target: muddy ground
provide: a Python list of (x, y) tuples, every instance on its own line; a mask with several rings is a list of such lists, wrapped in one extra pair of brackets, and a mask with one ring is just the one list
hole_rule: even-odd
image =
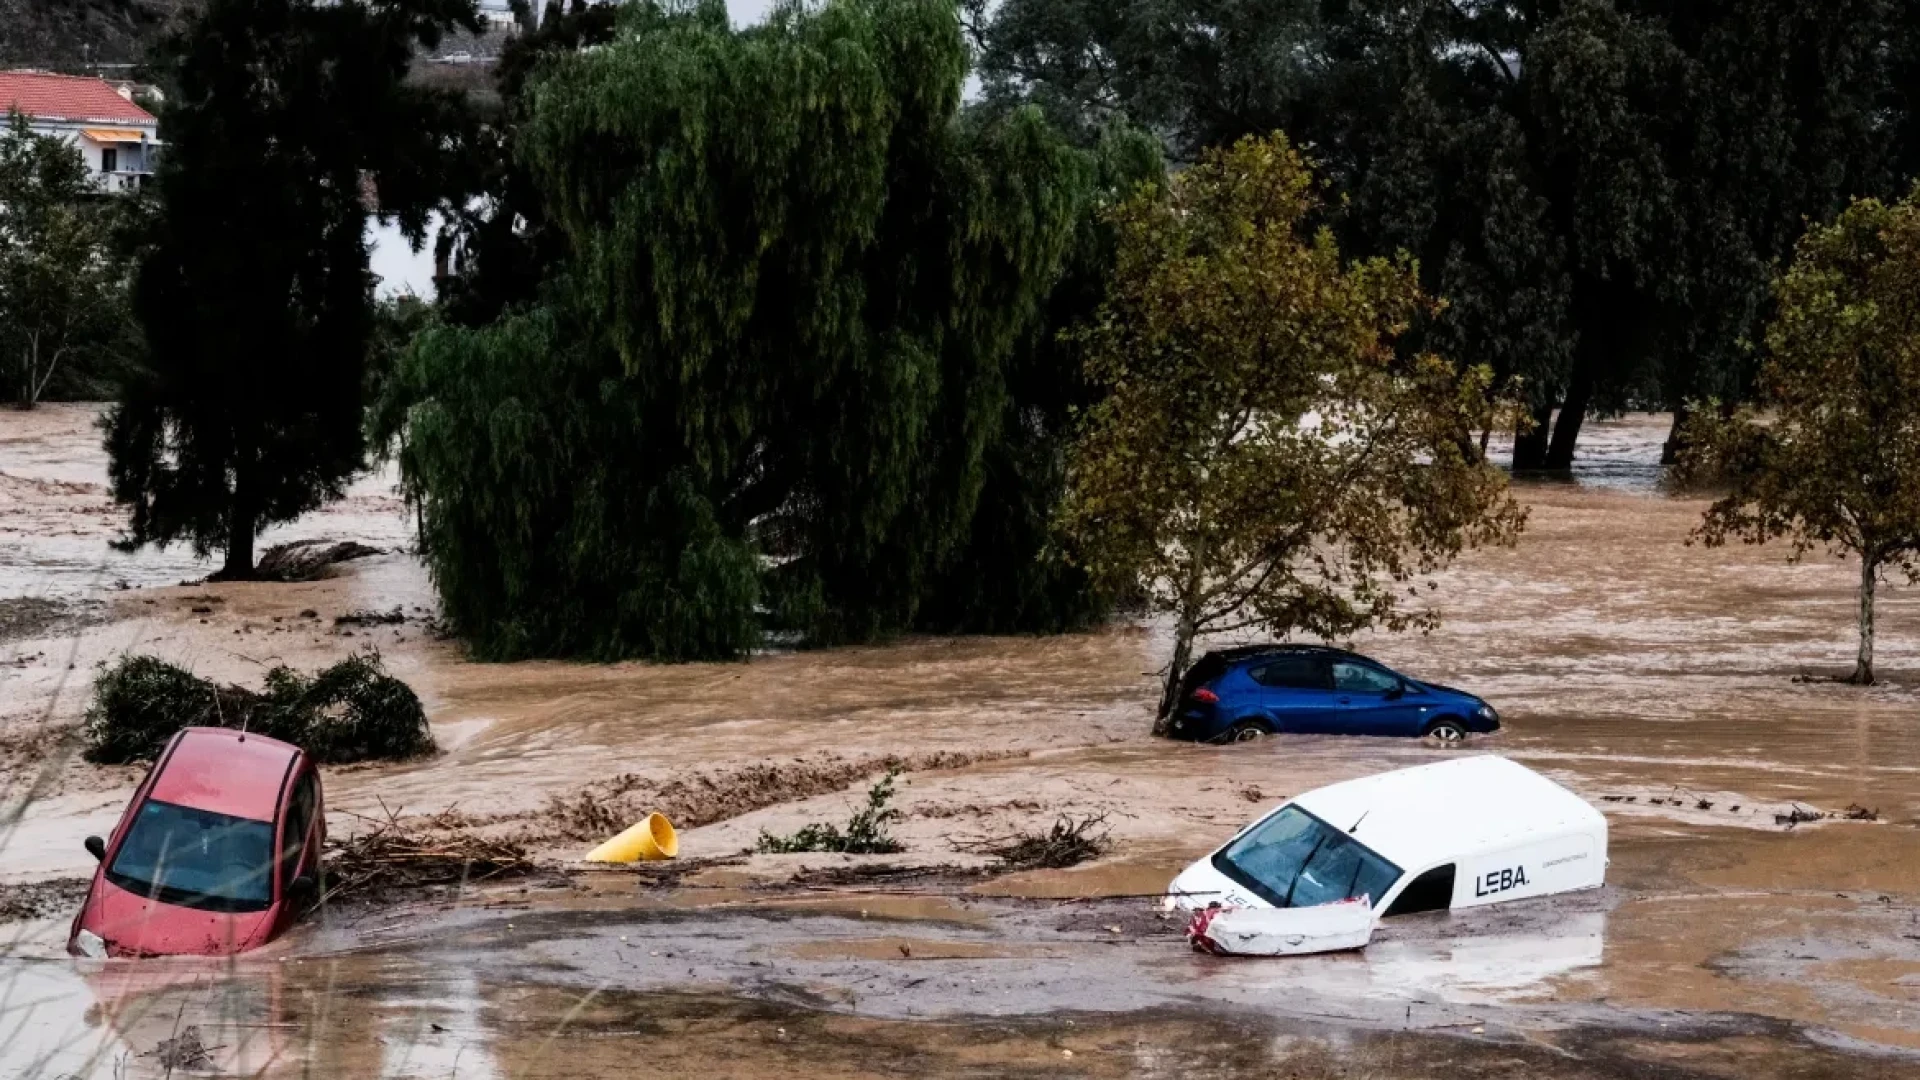
[[(117, 962), (82, 970), (59, 955), (68, 911), (1, 924), (0, 1076), (153, 1075), (199, 1062), (225, 1072), (331, 1076), (600, 1076), (647, 1066), (693, 1076), (829, 1075), (1722, 1076), (1920, 1076), (1920, 609), (1903, 588), (1882, 598), (1880, 687), (1861, 689), (1796, 678), (1844, 673), (1851, 657), (1852, 570), (1828, 559), (1787, 564), (1784, 549), (1686, 547), (1703, 503), (1659, 489), (1659, 416), (1599, 424), (1573, 482), (1523, 482), (1532, 521), (1518, 549), (1474, 553), (1436, 581), (1446, 624), (1435, 634), (1355, 643), (1409, 673), (1480, 692), (1501, 708), (1507, 730), (1457, 751), (1408, 741), (1308, 737), (1200, 748), (1145, 737), (1163, 639), (1151, 626), (1056, 638), (910, 639), (879, 647), (774, 655), (728, 665), (472, 665), (432, 631), (433, 600), (389, 476), (361, 481), (343, 502), (262, 541), (331, 537), (385, 549), (310, 583), (205, 586), (189, 551), (117, 555), (91, 409), (63, 406), (0, 417), (0, 599), (33, 614), (0, 641), (0, 896), (39, 910), (91, 866), (79, 839), (110, 827), (139, 773), (85, 766), (69, 752), (93, 666), (128, 649), (152, 651), (219, 679), (255, 683), (272, 661), (314, 668), (370, 644), (422, 694), (443, 752), (425, 762), (329, 771), (330, 829), (343, 835), (391, 809), (518, 840), (555, 863), (578, 857), (594, 827), (663, 805), (682, 816), (684, 857), (708, 862), (671, 884), (608, 872), (337, 909), (266, 950), (230, 963)], [(1253, 815), (1304, 788), (1452, 753), (1504, 753), (1552, 775), (1607, 811), (1613, 833), (1608, 888), (1592, 895), (1396, 921), (1362, 954), (1264, 963), (1194, 957), (1143, 895)], [(888, 764), (903, 764), (901, 856), (740, 856), (760, 832), (843, 818)], [(992, 874), (967, 841), (1045, 826), (1061, 814), (1107, 814), (1112, 853), (1071, 870)], [(1775, 825), (1792, 806), (1875, 809), (1879, 820)], [(964, 870), (846, 881), (874, 863)], [(399, 607), (403, 622), (368, 627), (340, 617)]]

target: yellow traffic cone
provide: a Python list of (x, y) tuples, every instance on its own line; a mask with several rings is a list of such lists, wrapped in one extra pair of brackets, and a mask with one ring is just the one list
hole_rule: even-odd
[(596, 847), (585, 856), (585, 861), (601, 863), (626, 863), (674, 858), (678, 851), (677, 835), (672, 825), (662, 814), (655, 812), (649, 814), (646, 818)]

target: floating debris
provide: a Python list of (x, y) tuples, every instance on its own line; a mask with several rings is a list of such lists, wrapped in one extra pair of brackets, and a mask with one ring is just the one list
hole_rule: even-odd
[(369, 610), (358, 610), (335, 617), (334, 622), (335, 627), (391, 625), (400, 624), (407, 620), (400, 606), (395, 606), (391, 611), (382, 613)]
[(1816, 821), (1825, 816), (1820, 812), (1803, 808), (1795, 804), (1787, 814), (1775, 814), (1775, 823), (1790, 828), (1802, 823)]
[(421, 818), (417, 825), (403, 821), (390, 810), (384, 819), (362, 818), (373, 823), (370, 829), (332, 847), (323, 863), (327, 886), (324, 897), (328, 902), (358, 893), (465, 884), (533, 875), (540, 869), (519, 845), (506, 840), (481, 837), (465, 831), (438, 829), (439, 818)]
[(996, 857), (1006, 869), (1015, 870), (1067, 868), (1098, 857), (1112, 846), (1103, 812), (1076, 820), (1070, 815), (1063, 815), (1044, 833), (1015, 833), (1008, 836), (968, 842), (959, 848)]
[(158, 1065), (169, 1074), (176, 1072), (213, 1072), (216, 1067), (209, 1052), (222, 1047), (207, 1047), (202, 1041), (197, 1026), (187, 1026), (178, 1035), (160, 1041), (154, 1050), (140, 1056), (155, 1058)]

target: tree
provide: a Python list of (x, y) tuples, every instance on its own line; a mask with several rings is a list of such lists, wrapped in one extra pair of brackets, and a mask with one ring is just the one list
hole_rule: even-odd
[(1054, 125), (1088, 143), (1116, 119), (1163, 134), (1173, 159), (1189, 163), (1209, 148), (1222, 147), (1247, 134), (1268, 132), (1299, 120), (1299, 105), (1324, 72), (1325, 21), (1315, 0), (1003, 0), (964, 0), (979, 48), (983, 93), (991, 103), (1031, 102), (1041, 107)]
[(424, 547), (449, 620), (483, 656), (739, 656), (770, 626), (825, 644), (911, 627), (929, 583), (967, 540), (990, 446), (1007, 412), (1007, 360), (1050, 290), (1091, 186), (1091, 167), (1028, 109), (963, 123), (959, 109), (968, 56), (953, 5), (943, 0), (833, 0), (823, 6), (782, 5), (765, 24), (735, 31), (722, 5), (627, 7), (615, 37), (598, 48), (550, 55), (530, 82), (513, 147), (565, 249), (529, 302), (487, 326), (429, 330), (401, 364), (395, 391), (407, 407), (402, 468), (422, 512)]
[(1876, 584), (1888, 570), (1899, 570), (1912, 582), (1920, 579), (1920, 452), (1920, 422), (1912, 408), (1920, 396), (1920, 189), (1895, 205), (1869, 199), (1856, 202), (1830, 226), (1812, 228), (1799, 243), (1794, 262), (1775, 288), (1778, 308), (1768, 328), (1757, 402), (1724, 419), (1715, 410), (1697, 410), (1690, 426), (1684, 474), (1691, 479), (1724, 477), (1731, 489), (1709, 507), (1694, 537), (1713, 547), (1736, 537), (1752, 544), (1787, 537), (1795, 560), (1817, 547), (1859, 559), (1858, 652), (1850, 683), (1872, 684)]
[(1083, 568), (1062, 557), (1053, 540), (1053, 516), (1063, 493), (1075, 414), (1098, 400), (1099, 390), (1087, 379), (1080, 338), (1105, 299), (1115, 257), (1110, 209), (1143, 187), (1164, 180), (1165, 167), (1157, 140), (1145, 132), (1115, 123), (1102, 130), (1092, 147), (1093, 192), (1080, 209), (1060, 273), (1035, 320), (1022, 335), (1005, 364), (1007, 395), (998, 429), (984, 451), (982, 486), (963, 549), (928, 583), (916, 618), (921, 629), (938, 633), (1061, 632), (1090, 626), (1108, 615), (1117, 597), (1093, 583)]
[[(543, 196), (528, 168), (513, 152), (519, 127), (527, 121), (527, 87), (541, 64), (556, 54), (602, 45), (612, 40), (621, 5), (573, 0), (567, 5), (549, 0), (536, 28), (514, 35), (504, 43), (494, 74), (501, 101), (499, 112), (478, 129), (471, 165), (480, 197), (448, 209), (447, 221), (436, 240), (437, 261), (452, 272), (436, 282), (438, 311), (445, 320), (460, 326), (484, 326), (497, 320), (508, 308), (536, 301), (541, 283), (563, 262), (568, 252), (567, 237), (549, 217)], [(533, 6), (526, 0), (514, 0), (523, 25), (532, 20)]]
[(12, 114), (0, 139), (0, 362), (19, 407), (30, 408), (50, 393), (87, 389), (102, 368), (128, 348), (131, 339), (125, 267), (113, 252), (114, 204), (101, 200), (78, 148), (61, 139), (34, 133), (23, 116)]
[(1414, 603), (1417, 578), (1439, 568), (1469, 544), (1512, 541), (1524, 521), (1500, 474), (1482, 461), (1471, 438), (1488, 419), (1487, 371), (1394, 347), (1412, 319), (1432, 309), (1409, 262), (1377, 259), (1344, 265), (1329, 231), (1304, 232), (1318, 190), (1309, 169), (1283, 136), (1242, 140), (1177, 176), (1165, 197), (1144, 193), (1116, 210), (1117, 263), (1109, 298), (1086, 338), (1088, 374), (1108, 395), (1089, 411), (1071, 465), (1060, 527), (1075, 556), (1104, 581), (1135, 585), (1174, 619), (1174, 643), (1160, 715), (1165, 718), (1197, 637), (1258, 628), (1269, 634), (1344, 635), (1375, 624), (1395, 630), (1433, 625), (1437, 613)]
[(169, 148), (153, 181), (156, 215), (144, 234), (134, 304), (147, 343), (143, 363), (125, 379), (106, 423), (113, 495), (131, 509), (126, 546), (188, 541), (198, 554), (224, 550), (223, 578), (251, 577), (255, 536), (337, 497), (364, 461), (363, 416), (365, 369), (375, 320), (364, 229), (371, 210), (393, 216), (417, 239), (434, 204), (460, 185), (451, 172), (467, 124), (458, 98), (405, 83), (410, 56), (452, 27), (478, 28), (473, 0), (209, 0), (166, 45), (170, 74), (177, 86), (162, 115)]
[(1491, 365), (1495, 392), (1523, 394), (1534, 422), (1515, 444), (1517, 468), (1569, 468), (1588, 412), (1663, 404), (1682, 412), (1689, 398), (1745, 394), (1772, 264), (1788, 255), (1805, 219), (1829, 220), (1853, 194), (1895, 194), (1896, 178), (1916, 160), (1913, 82), (1920, 8), (1894, 0), (1848, 0), (1825, 6), (1782, 0), (1543, 0), (1539, 2), (1216, 0), (1007, 0), (981, 21), (983, 82), (990, 99), (1037, 101), (1068, 130), (1084, 131), (1117, 114), (1162, 132), (1177, 157), (1279, 127), (1311, 147), (1342, 199), (1322, 209), (1345, 250), (1363, 254), (1413, 253), (1428, 291), (1449, 304), (1419, 335), (1439, 352)]

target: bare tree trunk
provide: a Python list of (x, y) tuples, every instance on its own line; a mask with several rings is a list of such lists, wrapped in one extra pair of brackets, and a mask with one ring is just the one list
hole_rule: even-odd
[(1533, 426), (1524, 432), (1516, 432), (1511, 468), (1515, 471), (1539, 470), (1545, 467), (1551, 423), (1553, 414), (1553, 403), (1549, 401), (1534, 407), (1532, 414)]
[(1874, 603), (1878, 563), (1877, 557), (1863, 553), (1858, 613), (1859, 639), (1856, 667), (1848, 681), (1858, 685), (1871, 685), (1875, 682), (1873, 670), (1874, 624)]
[(1691, 415), (1685, 403), (1683, 402), (1674, 408), (1673, 419), (1669, 434), (1662, 448), (1661, 462), (1663, 466), (1676, 464), (1687, 448), (1683, 431)]
[(1181, 589), (1173, 655), (1170, 660), (1152, 734), (1156, 736), (1165, 736), (1170, 727), (1173, 714), (1178, 705), (1178, 690), (1191, 661), (1192, 645), (1198, 631), (1201, 602), (1201, 589), (1205, 579), (1206, 544), (1200, 542), (1191, 551), (1186, 582)]
[(251, 580), (254, 576), (255, 515), (237, 495), (229, 511), (229, 524), (224, 564), (217, 576), (220, 580), (238, 581)]
[(1181, 681), (1190, 665), (1193, 639), (1195, 635), (1194, 623), (1188, 614), (1183, 613), (1177, 625), (1173, 655), (1168, 668), (1163, 688), (1163, 692), (1152, 733), (1156, 736), (1165, 736), (1169, 728), (1173, 714), (1178, 706), (1178, 694)]
[(1594, 384), (1591, 368), (1583, 365), (1577, 368), (1553, 429), (1544, 464), (1547, 470), (1563, 471), (1571, 469), (1579, 436), (1592, 396)]

